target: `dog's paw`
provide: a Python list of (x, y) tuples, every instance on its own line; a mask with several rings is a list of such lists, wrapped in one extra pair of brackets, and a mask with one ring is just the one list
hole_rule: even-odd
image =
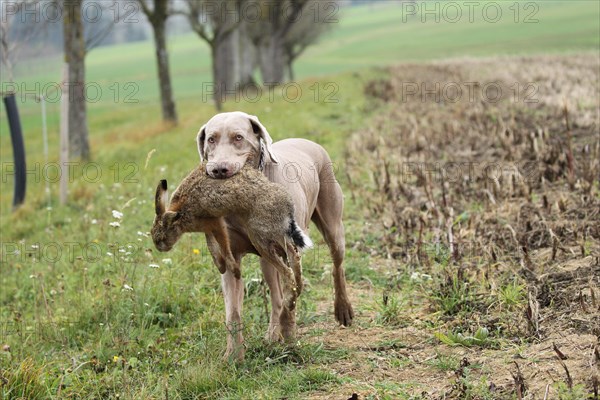
[(354, 316), (353, 308), (347, 298), (342, 298), (340, 299), (336, 299), (334, 303), (334, 312), (336, 320), (343, 326), (351, 326)]
[(238, 363), (243, 361), (245, 356), (245, 346), (242, 342), (241, 344), (234, 345), (232, 346), (228, 345), (223, 358), (224, 361), (232, 363)]

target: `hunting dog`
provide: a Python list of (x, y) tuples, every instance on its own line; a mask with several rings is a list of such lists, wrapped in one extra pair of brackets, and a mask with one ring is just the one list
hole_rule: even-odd
[[(353, 310), (347, 295), (343, 264), (345, 252), (344, 226), (342, 221), (343, 205), (343, 194), (334, 174), (333, 163), (324, 148), (312, 141), (296, 138), (282, 140), (274, 143), (267, 130), (256, 117), (242, 112), (230, 112), (214, 115), (197, 133), (197, 145), (201, 162), (207, 162), (206, 171), (211, 178), (226, 179), (237, 174), (246, 163), (262, 171), (270, 181), (281, 184), (286, 188), (294, 202), (295, 219), (300, 228), (307, 232), (310, 221), (314, 222), (329, 247), (333, 262), (333, 275), (335, 292), (334, 311), (336, 320), (344, 326), (352, 325)], [(244, 351), (241, 319), (244, 291), (244, 283), (228, 270), (221, 276), (226, 310), (226, 322), (228, 330), (226, 357), (243, 359)], [(288, 330), (281, 331), (283, 304), (283, 293), (277, 269), (264, 259), (260, 263), (264, 278), (270, 290), (271, 310), (269, 327), (266, 336), (270, 340), (289, 339), (284, 336)], [(249, 253), (258, 254), (236, 216), (226, 217), (227, 227), (231, 242), (231, 249), (235, 262), (240, 264), (244, 255)], [(207, 233), (206, 237), (209, 249), (217, 248), (211, 235)], [(291, 323), (295, 326), (295, 318)]]

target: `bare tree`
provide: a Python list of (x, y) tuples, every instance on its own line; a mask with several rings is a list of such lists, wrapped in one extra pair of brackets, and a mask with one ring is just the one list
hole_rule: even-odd
[[(8, 78), (12, 80), (14, 65), (16, 61), (19, 47), (30, 39), (46, 26), (47, 22), (43, 15), (38, 15), (32, 20), (28, 20), (20, 14), (24, 8), (38, 12), (44, 9), (43, 3), (53, 1), (60, 1), (63, 30), (64, 61), (66, 66), (64, 88), (69, 94), (67, 118), (64, 125), (68, 131), (68, 138), (69, 158), (90, 159), (90, 149), (88, 137), (87, 114), (85, 92), (85, 57), (90, 50), (101, 42), (118, 19), (113, 19), (96, 31), (89, 34), (86, 40), (82, 18), (82, 8), (83, 0), (23, 0), (3, 4), (3, 10), (7, 13), (2, 16), (0, 24), (2, 59)], [(8, 38), (12, 23), (17, 22), (16, 18), (20, 18), (20, 37)]]
[(173, 13), (169, 8), (169, 0), (138, 0), (142, 10), (147, 17), (151, 25), (153, 30), (155, 46), (161, 102), (163, 120), (170, 122), (177, 123), (177, 116), (175, 104), (173, 98), (167, 47), (166, 44), (166, 20)]
[(254, 71), (259, 65), (264, 84), (279, 84), (285, 81), (286, 71), (293, 78), (292, 64), (308, 46), (314, 43), (317, 39), (329, 26), (318, 11), (309, 12), (308, 8), (311, 4), (318, 6), (319, 0), (186, 0), (187, 10), (180, 12), (187, 16), (191, 27), (200, 37), (207, 42), (211, 50), (213, 82), (213, 96), (217, 109), (220, 110), (226, 94), (248, 85), (254, 85)]
[(85, 94), (86, 77), (85, 72), (85, 59), (88, 53), (102, 41), (110, 31), (118, 19), (113, 19), (92, 33), (85, 35), (84, 26), (82, 15), (82, 7), (84, 0), (63, 0), (63, 32), (64, 58), (67, 69), (65, 86), (68, 91), (68, 117), (69, 159), (80, 158), (86, 160), (90, 159), (89, 131), (87, 121), (87, 102)]
[(1, 52), (0, 57), (4, 71), (4, 80), (7, 82), (13, 82), (14, 80), (13, 69), (19, 42), (9, 40), (9, 34), (12, 24), (12, 19), (7, 14), (19, 13), (25, 2), (16, 2), (11, 4), (2, 4), (2, 16), (0, 19), (0, 50)]
[(19, 29), (19, 33), (18, 37), (11, 37), (11, 31), (16, 18), (18, 18), (24, 7), (35, 7), (41, 0), (17, 0), (19, 1), (4, 2), (1, 4), (2, 12), (0, 19), (0, 59), (4, 67), (3, 72), (5, 82), (14, 82), (14, 67), (19, 57), (20, 50), (34, 37), (38, 34), (43, 26), (43, 24), (31, 24), (25, 29)]
[(67, 85), (69, 103), (68, 112), (69, 152), (69, 158), (81, 158), (86, 160), (90, 158), (90, 149), (88, 137), (87, 112), (85, 93), (85, 68), (86, 44), (81, 12), (83, 0), (63, 0), (63, 28), (64, 58), (67, 69), (67, 80), (63, 83)]
[[(90, 159), (89, 131), (87, 120), (87, 101), (85, 93), (86, 76), (85, 72), (85, 58), (90, 51), (101, 43), (120, 18), (112, 18), (101, 25), (103, 21), (89, 21), (88, 27), (84, 28), (82, 16), (82, 6), (85, 0), (63, 0), (62, 9), (63, 35), (63, 47), (65, 64), (67, 68), (65, 86), (64, 90), (68, 90), (68, 120), (67, 125), (69, 142), (68, 151), (70, 159), (79, 158), (86, 160)], [(92, 23), (98, 24), (97, 29), (93, 29)]]
[(239, 11), (242, 0), (187, 0), (187, 7), (186, 14), (193, 31), (209, 45), (211, 52), (213, 84), (213, 97), (217, 110), (221, 110), (225, 95), (237, 89), (240, 74), (239, 69), (239, 32), (236, 32), (241, 20)]
[(267, 85), (283, 83), (286, 79), (294, 79), (292, 64), (302, 54), (307, 47), (314, 43), (322, 33), (329, 29), (332, 15), (338, 7), (338, 3), (334, 1), (323, 2), (319, 0), (282, 0), (275, 2), (267, 0), (246, 0), (253, 5), (247, 9), (260, 9), (259, 18), (248, 18), (256, 22), (247, 25), (248, 36), (257, 49), (260, 69), (263, 81)]
[(242, 20), (238, 29), (238, 57), (239, 71), (238, 80), (240, 88), (256, 86), (256, 82), (254, 78), (254, 73), (258, 66), (258, 49), (251, 35), (252, 24), (242, 16)]
[[(284, 38), (283, 48), (284, 47), (288, 78), (293, 81), (294, 79), (293, 63), (309, 46), (317, 42), (319, 37), (330, 29), (332, 25), (328, 19), (329, 17), (325, 12), (304, 12), (299, 15), (297, 21), (294, 22)], [(312, 8), (319, 7), (318, 0), (310, 0), (314, 5)], [(304, 10), (310, 9), (312, 5), (307, 5)], [(330, 2), (328, 5), (334, 4)]]
[(282, 0), (274, 2), (270, 1), (261, 2), (262, 11), (258, 37), (259, 61), (262, 78), (264, 83), (270, 85), (283, 83), (285, 79), (285, 72), (287, 65), (286, 37), (307, 8), (310, 0)]

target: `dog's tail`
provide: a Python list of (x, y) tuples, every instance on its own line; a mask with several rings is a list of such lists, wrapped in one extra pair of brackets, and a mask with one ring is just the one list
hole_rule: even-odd
[(287, 233), (299, 251), (305, 250), (313, 247), (313, 243), (309, 236), (303, 232), (294, 219), (293, 215), (290, 215), (290, 220), (288, 229)]

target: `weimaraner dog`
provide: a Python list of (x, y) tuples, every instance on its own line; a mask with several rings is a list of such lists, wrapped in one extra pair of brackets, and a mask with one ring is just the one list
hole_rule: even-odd
[[(273, 143), (267, 130), (256, 117), (242, 112), (229, 112), (215, 115), (198, 131), (197, 144), (201, 161), (207, 161), (207, 174), (216, 179), (225, 179), (237, 173), (244, 164), (248, 163), (261, 170), (272, 181), (283, 185), (290, 193), (295, 205), (295, 218), (301, 229), (306, 231), (312, 219), (329, 247), (333, 262), (333, 274), (335, 290), (334, 311), (336, 320), (347, 327), (352, 324), (353, 310), (347, 295), (343, 263), (345, 252), (344, 226), (342, 221), (343, 205), (343, 194), (334, 174), (331, 160), (324, 148), (314, 142), (303, 139), (286, 139)], [(241, 314), (244, 292), (243, 282), (228, 271), (222, 275), (222, 286), (225, 302), (227, 327), (229, 331), (225, 356), (240, 359), (244, 357)], [(281, 340), (283, 294), (277, 270), (261, 258), (261, 269), (270, 290), (271, 312), (267, 340)], [(247, 252), (257, 254), (240, 224), (233, 217), (226, 220), (231, 241), (231, 249), (237, 264)], [(213, 239), (207, 234), (207, 243), (210, 251), (219, 251)]]

